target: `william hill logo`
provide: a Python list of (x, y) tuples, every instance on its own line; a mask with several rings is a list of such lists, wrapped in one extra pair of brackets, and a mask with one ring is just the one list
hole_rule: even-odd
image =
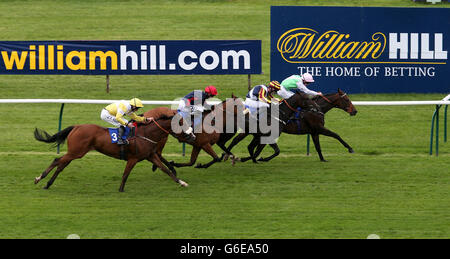
[(358, 41), (352, 38), (350, 34), (331, 30), (321, 33), (309, 28), (296, 28), (287, 31), (278, 39), (277, 46), (278, 51), (286, 62), (295, 63), (395, 63), (445, 64), (444, 60), (447, 60), (448, 55), (447, 51), (443, 49), (443, 41), (444, 35), (441, 33), (391, 33), (387, 36), (381, 32), (374, 32), (369, 39)]

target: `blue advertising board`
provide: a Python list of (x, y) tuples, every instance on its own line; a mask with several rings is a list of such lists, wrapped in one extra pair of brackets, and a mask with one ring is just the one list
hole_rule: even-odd
[(290, 75), (308, 72), (314, 76), (315, 82), (309, 88), (325, 93), (336, 92), (338, 87), (350, 93), (450, 93), (450, 66), (448, 62), (450, 46), (450, 8), (392, 8), (370, 7), (317, 7), (295, 6), (271, 6), (271, 80), (281, 81)]
[(68, 74), (109, 75), (126, 74), (130, 75), (167, 74), (261, 74), (261, 40), (212, 40), (210, 41), (0, 41), (0, 74)]

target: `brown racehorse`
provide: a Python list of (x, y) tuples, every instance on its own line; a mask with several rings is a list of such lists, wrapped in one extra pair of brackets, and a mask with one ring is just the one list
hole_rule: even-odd
[[(338, 92), (316, 97), (313, 100), (320, 106), (322, 113), (307, 112), (301, 112), (300, 117), (291, 119), (283, 129), (284, 133), (299, 135), (307, 134), (311, 134), (315, 147), (321, 161), (326, 162), (322, 154), (319, 139), (319, 134), (335, 138), (345, 147), (348, 149), (349, 153), (354, 153), (353, 148), (348, 144), (336, 133), (324, 127), (324, 114), (333, 108), (338, 108), (345, 111), (351, 116), (356, 115), (357, 111), (353, 105), (347, 94), (338, 88)], [(274, 154), (266, 158), (261, 158), (257, 160), (266, 162), (277, 156), (280, 153), (276, 146), (270, 145), (274, 150)], [(256, 147), (255, 157), (259, 155), (264, 147), (264, 145)]]
[[(176, 163), (172, 161), (170, 164), (177, 167), (191, 166), (195, 164), (199, 154), (202, 149), (213, 157), (212, 161), (204, 165), (198, 164), (195, 168), (207, 168), (216, 162), (221, 161), (224, 155), (220, 158), (216, 154), (212, 147), (215, 143), (224, 150), (226, 155), (233, 156), (232, 152), (227, 152), (225, 145), (226, 142), (234, 136), (237, 131), (238, 120), (237, 115), (238, 111), (243, 110), (244, 106), (242, 100), (232, 94), (232, 99), (228, 99), (219, 104), (213, 106), (213, 112), (218, 113), (222, 113), (223, 123), (222, 133), (218, 132), (209, 133), (205, 132), (196, 134), (196, 139), (194, 142), (188, 141), (188, 138), (183, 134), (171, 134), (181, 142), (188, 143), (193, 146), (189, 163)], [(158, 114), (162, 114), (167, 115), (172, 113), (172, 115), (178, 112), (166, 107), (159, 107), (144, 113), (145, 118), (155, 116)], [(157, 154), (161, 156), (164, 147), (168, 139), (168, 137), (158, 142)], [(230, 116), (234, 118), (232, 132), (226, 132), (227, 123), (226, 120)], [(203, 118), (211, 112), (209, 110), (203, 114)], [(153, 171), (157, 168), (154, 164)], [(157, 113), (151, 113), (158, 109)]]
[[(101, 153), (114, 158), (120, 159), (120, 146), (112, 143), (107, 128), (92, 124), (80, 124), (82, 125), (71, 126), (52, 136), (44, 131), (36, 129), (34, 133), (36, 139), (43, 142), (61, 144), (67, 139), (68, 150), (66, 154), (61, 157), (55, 159), (45, 171), (40, 176), (35, 178), (35, 185), (44, 178), (56, 167), (58, 167), (52, 177), (44, 188), (47, 189), (52, 185), (58, 175), (72, 160), (81, 158), (91, 150), (95, 150)], [(171, 121), (172, 117), (163, 117), (146, 124), (138, 124), (136, 137), (129, 140), (130, 144), (126, 146), (127, 156), (127, 163), (123, 175), (119, 191), (123, 192), (126, 181), (131, 171), (136, 164), (143, 160), (148, 160), (170, 176), (174, 181), (185, 187), (189, 185), (176, 177), (176, 173), (174, 169), (169, 170), (163, 163), (169, 165), (166, 161), (161, 159), (157, 152), (158, 142), (167, 137), (171, 130)]]
[[(184, 134), (179, 134), (175, 136), (179, 141), (191, 144), (193, 147), (191, 154), (190, 162), (184, 163), (176, 163), (172, 161), (171, 165), (178, 167), (192, 166), (196, 161), (201, 150), (203, 150), (211, 156), (213, 160), (205, 164), (197, 164), (195, 168), (208, 168), (213, 164), (222, 160), (215, 152), (212, 146), (217, 143), (227, 154), (232, 155), (226, 148), (224, 143), (234, 136), (237, 129), (238, 121), (237, 123), (238, 112), (243, 110), (244, 106), (241, 100), (232, 95), (232, 97), (219, 104), (214, 105), (211, 112), (218, 113), (222, 113), (220, 117), (222, 120), (222, 128), (217, 128), (217, 131), (209, 132), (205, 132), (203, 127), (201, 133), (196, 133), (196, 138), (194, 142), (188, 141)], [(232, 133), (226, 133), (227, 123), (226, 118), (231, 116), (234, 119)], [(209, 111), (202, 114), (203, 120), (209, 113)]]
[[(278, 129), (279, 129), (278, 134), (281, 134), (282, 130), (285, 126), (290, 117), (296, 112), (298, 107), (302, 108), (302, 109), (318, 111), (320, 108), (316, 103), (309, 99), (306, 94), (298, 92), (289, 98), (281, 101), (282, 102), (278, 105), (279, 109), (279, 113), (278, 117), (271, 115), (270, 108), (267, 117), (271, 117), (282, 123), (277, 123)], [(266, 144), (261, 144), (261, 137), (269, 134), (262, 134), (259, 132), (254, 133), (250, 133), (246, 130), (242, 133), (241, 133), (233, 139), (232, 143), (228, 146), (227, 151), (230, 152), (233, 147), (241, 141), (248, 135), (252, 135), (253, 139), (249, 145), (248, 144), (248, 149), (250, 156), (242, 159), (233, 158), (233, 165), (236, 160), (245, 162), (250, 159), (257, 163), (256, 159), (259, 154), (255, 154), (255, 149), (259, 147), (263, 148)], [(279, 150), (277, 143), (270, 144), (274, 149)], [(247, 113), (246, 120), (246, 128), (248, 128), (249, 117)], [(258, 148), (257, 152), (260, 152)]]

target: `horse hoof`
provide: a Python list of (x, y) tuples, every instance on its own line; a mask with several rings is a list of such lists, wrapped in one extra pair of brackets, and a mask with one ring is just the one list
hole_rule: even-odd
[(322, 160), (320, 161), (322, 162), (329, 162), (329, 161), (324, 159)]
[(40, 179), (40, 177), (36, 177), (34, 181), (35, 184), (39, 183)]
[(349, 153), (355, 153), (355, 152), (351, 147), (349, 150)]
[(188, 187), (189, 185), (185, 182), (181, 180), (179, 180), (179, 183), (181, 187)]

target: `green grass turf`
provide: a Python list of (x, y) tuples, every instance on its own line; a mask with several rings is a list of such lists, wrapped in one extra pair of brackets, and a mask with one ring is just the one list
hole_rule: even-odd
[[(229, 162), (217, 164), (206, 170), (183, 168), (178, 170), (178, 176), (190, 184), (189, 188), (180, 188), (166, 175), (160, 171), (153, 173), (149, 162), (140, 162), (131, 173), (124, 193), (117, 192), (125, 163), (91, 151), (84, 159), (74, 161), (62, 172), (50, 190), (41, 190), (48, 178), (36, 186), (33, 181), (57, 155), (49, 145), (35, 141), (32, 134), (35, 127), (56, 133), (59, 104), (0, 104), (0, 111), (3, 121), (0, 125), (0, 238), (65, 238), (70, 234), (77, 234), (84, 238), (364, 238), (373, 233), (383, 238), (449, 238), (449, 219), (450, 145), (441, 141), (439, 157), (429, 155), (429, 134), (434, 106), (360, 106), (355, 118), (339, 110), (330, 111), (326, 117), (326, 126), (341, 135), (355, 150), (356, 154), (349, 154), (336, 140), (321, 136), (323, 155), (331, 162), (321, 164), (312, 145), (310, 157), (305, 155), (306, 136), (282, 135), (279, 141), (282, 152), (280, 156), (267, 164), (240, 163), (233, 167)], [(252, 76), (253, 85), (269, 80), (269, 45), (270, 5), (315, 5), (431, 7), (408, 0), (386, 1), (337, 1), (169, 1), (107, 1), (64, 1), (0, 2), (0, 31), (3, 40), (146, 40), (261, 39), (263, 44), (263, 74)], [(0, 80), (1, 98), (44, 98), (121, 99), (136, 96), (146, 100), (170, 100), (208, 84), (218, 85), (221, 99), (235, 93), (241, 97), (246, 94), (247, 80), (246, 75), (230, 76), (111, 76), (111, 94), (105, 94), (105, 76), (21, 76), (1, 75)], [(63, 127), (85, 122), (108, 126), (98, 118), (103, 105), (65, 104)], [(378, 94), (374, 95), (350, 95), (352, 101), (375, 100), (439, 100), (445, 96), (437, 94), (406, 94), (396, 95)], [(171, 138), (164, 152), (170, 160), (187, 161), (188, 157), (181, 157), (181, 144)], [(247, 139), (234, 151), (241, 156), (246, 154)], [(211, 159), (202, 152), (198, 162), (206, 162)], [(268, 147), (262, 155), (268, 156), (271, 151)], [(449, 3), (435, 6), (449, 8)]]

